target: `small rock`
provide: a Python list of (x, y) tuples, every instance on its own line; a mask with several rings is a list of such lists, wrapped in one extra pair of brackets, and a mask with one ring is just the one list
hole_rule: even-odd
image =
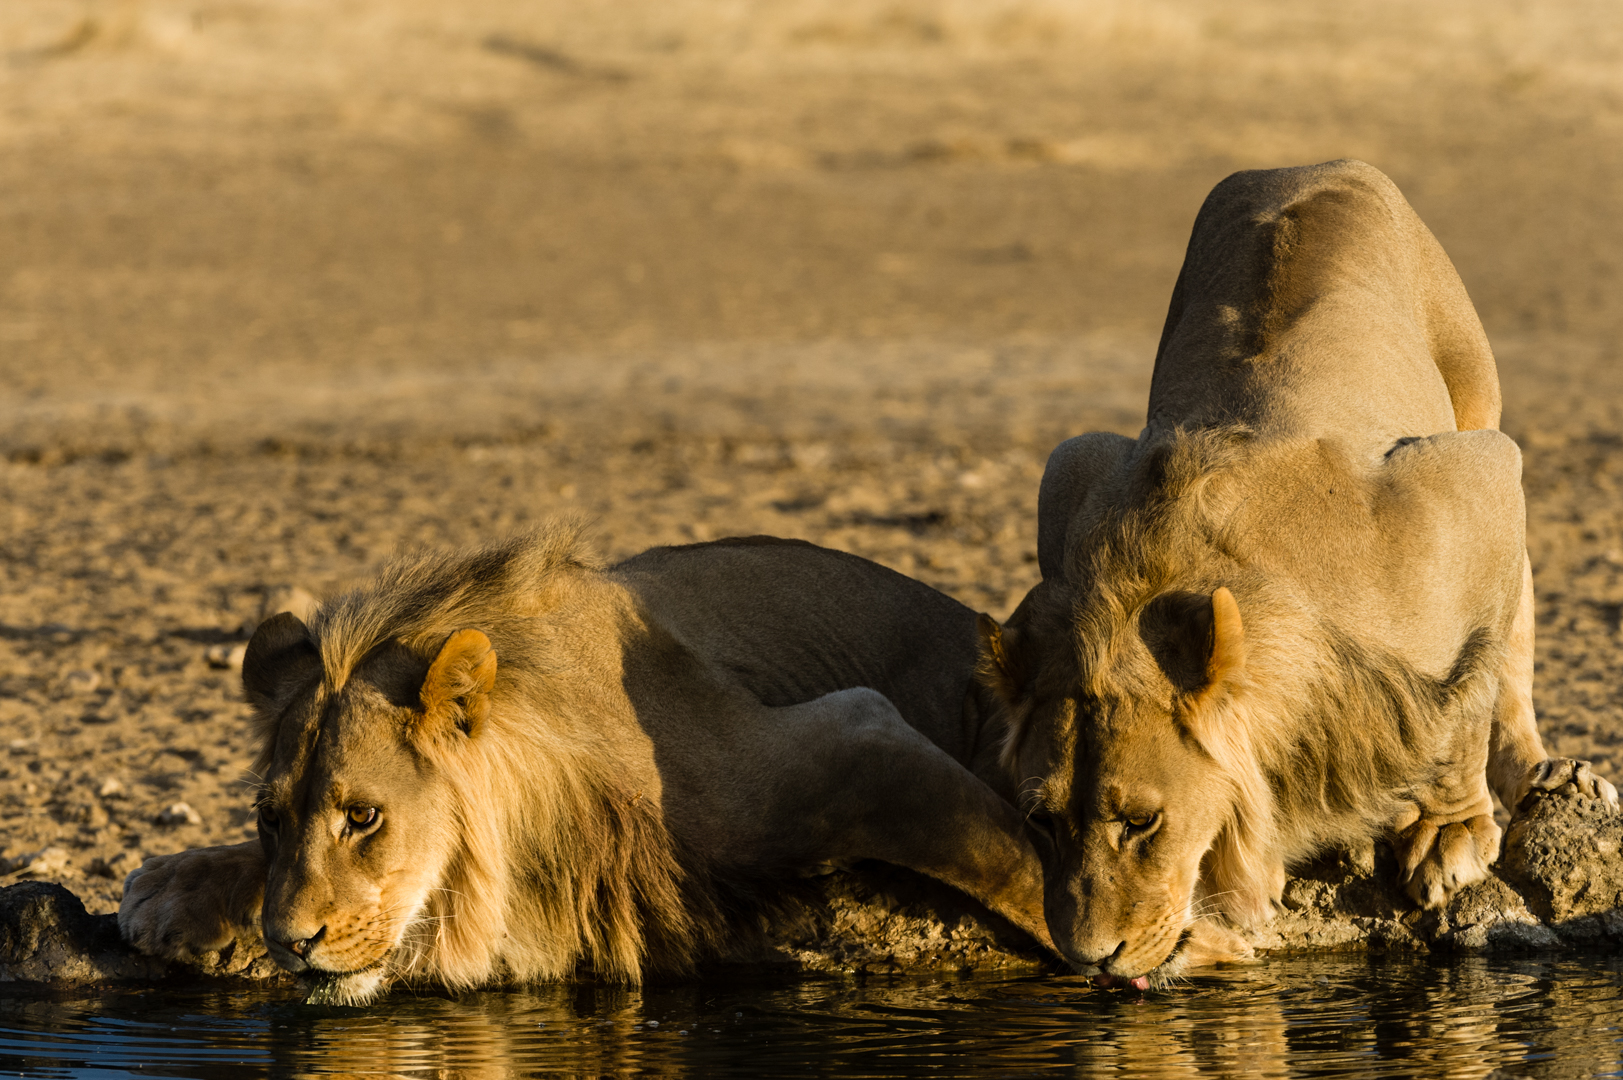
[(22, 755), (32, 753), (37, 750), (37, 740), (18, 738), (9, 741), (7, 745), (9, 752), (15, 755)]
[(1288, 881), (1281, 898), (1283, 905), (1291, 911), (1300, 911), (1312, 908), (1322, 889), (1321, 883), (1297, 878)]
[(115, 777), (107, 777), (99, 786), (97, 794), (104, 798), (114, 798), (124, 796), (125, 788), (121, 781)]
[(61, 875), (67, 870), (69, 855), (65, 848), (51, 846), (34, 853), (19, 856), (9, 861), (9, 869), (20, 877), (53, 877)]
[(58, 986), (99, 982), (111, 979), (150, 979), (162, 976), (166, 969), (162, 962), (136, 954), (121, 942), (115, 916), (90, 916), (78, 898), (57, 883), (27, 882), (0, 889), (0, 982), (46, 982)]
[(308, 622), (320, 604), (317, 598), (307, 590), (295, 585), (282, 585), (267, 591), (257, 616), (242, 623), (241, 633), (250, 638), (259, 625), (271, 616), (289, 611), (302, 621)]
[(240, 672), (246, 652), (246, 643), (238, 643), (233, 645), (219, 644), (211, 646), (205, 651), (205, 659), (212, 668)]
[(174, 803), (162, 810), (154, 819), (156, 823), (163, 825), (178, 825), (183, 824), (198, 825), (202, 823), (201, 816), (184, 801)]
[(107, 811), (98, 801), (84, 800), (67, 803), (59, 803), (55, 813), (57, 820), (67, 823), (74, 823), (92, 829), (98, 829), (108, 825), (109, 819)]
[(69, 672), (63, 676), (61, 683), (62, 690), (66, 693), (74, 695), (86, 695), (94, 692), (100, 685), (101, 679), (98, 673), (92, 670), (78, 669)]

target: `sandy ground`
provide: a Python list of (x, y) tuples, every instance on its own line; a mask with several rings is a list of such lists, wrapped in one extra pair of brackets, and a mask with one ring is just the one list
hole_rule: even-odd
[(1505, 428), (1523, 444), (1539, 608), (1539, 712), (1549, 746), (1623, 775), (1619, 634), (1623, 614), (1623, 289), (1623, 23), (1610, 0), (1384, 2), (621, 0), (613, 5), (425, 0), (16, 0), (0, 7), (0, 762), (0, 853), (14, 873), (64, 881), (104, 912), (141, 856), (250, 836), (245, 713), (231, 672), (210, 665), (289, 586), (323, 595), (360, 580), (404, 547), (475, 542), (561, 512), (591, 516), (602, 551), (619, 557), (653, 544), (757, 532), (803, 537), (881, 560), (1001, 617), (1034, 581), (1035, 487), (1049, 448), (1083, 429), (1138, 430), (1158, 326), (1199, 199), (1230, 170), (1359, 156), (1391, 173), (1455, 259), (1496, 346), (1506, 390)]

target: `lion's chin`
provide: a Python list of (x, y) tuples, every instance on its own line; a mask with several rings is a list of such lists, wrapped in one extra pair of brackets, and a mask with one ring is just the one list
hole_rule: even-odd
[(1092, 985), (1097, 988), (1105, 989), (1160, 990), (1168, 988), (1190, 967), (1192, 932), (1186, 927), (1166, 957), (1151, 969), (1136, 975), (1122, 975), (1095, 968), (1092, 977)]
[(379, 964), (356, 971), (337, 973), (308, 970), (299, 977), (299, 986), (306, 991), (305, 1004), (316, 1005), (360, 1006), (375, 1000), (387, 988), (389, 980), (383, 965)]
[(1160, 990), (1169, 988), (1191, 970), (1220, 963), (1245, 962), (1256, 958), (1252, 946), (1237, 932), (1210, 918), (1197, 920), (1186, 927), (1165, 959), (1147, 972), (1136, 976), (1119, 975), (1101, 971), (1094, 975), (1093, 985), (1097, 987), (1145, 990), (1149, 989)]

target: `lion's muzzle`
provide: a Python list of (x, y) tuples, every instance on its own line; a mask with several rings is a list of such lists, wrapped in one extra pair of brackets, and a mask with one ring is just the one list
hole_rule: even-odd
[(309, 955), (321, 942), (326, 936), (327, 929), (324, 925), (313, 935), (305, 938), (278, 943), (301, 959), (307, 959)]

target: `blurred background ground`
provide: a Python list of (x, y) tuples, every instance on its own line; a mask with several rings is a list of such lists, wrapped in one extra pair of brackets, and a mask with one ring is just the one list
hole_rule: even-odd
[(0, 7), (0, 850), (13, 872), (60, 879), (111, 911), (124, 870), (144, 855), (249, 836), (246, 718), (231, 673), (207, 664), (287, 585), (323, 594), (355, 582), (405, 546), (473, 542), (564, 511), (592, 516), (606, 554), (745, 532), (799, 536), (879, 559), (1001, 617), (1034, 581), (1034, 490), (1049, 448), (1083, 429), (1138, 430), (1159, 323), (1199, 200), (1228, 171), (1356, 156), (1395, 178), (1457, 263), (1500, 356), (1508, 431), (1522, 443), (1540, 604), (1539, 707), (1547, 742), (1620, 775), (1623, 423), (1623, 19), (1612, 0), (1115, 0), (616, 0), (615, 4), (426, 0), (15, 0)]

